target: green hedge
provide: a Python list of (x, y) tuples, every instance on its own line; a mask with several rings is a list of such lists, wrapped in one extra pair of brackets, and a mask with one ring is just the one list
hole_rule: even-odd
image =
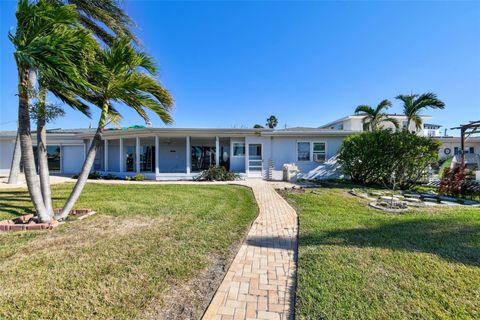
[(418, 181), (425, 173), (429, 166), (437, 160), (440, 143), (432, 139), (407, 132), (393, 132), (386, 130), (380, 130), (372, 132), (364, 132), (360, 134), (347, 137), (343, 143), (338, 158), (344, 173), (349, 176), (355, 182), (370, 184), (381, 184), (387, 186), (391, 186), (392, 182), (392, 173), (395, 173), (395, 179), (399, 187), (404, 188), (410, 187)]

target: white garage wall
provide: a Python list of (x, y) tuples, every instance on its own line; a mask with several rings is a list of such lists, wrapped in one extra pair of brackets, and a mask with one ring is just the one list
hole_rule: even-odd
[(77, 145), (73, 146), (63, 145), (62, 148), (62, 165), (63, 173), (68, 174), (78, 174), (81, 170), (84, 160), (84, 145)]
[(8, 174), (10, 169), (11, 162), (13, 154), (14, 146), (14, 141), (0, 141), (0, 174)]

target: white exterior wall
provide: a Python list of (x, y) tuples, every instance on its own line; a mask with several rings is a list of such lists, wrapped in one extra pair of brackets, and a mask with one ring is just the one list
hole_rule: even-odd
[[(331, 169), (329, 163), (319, 163), (312, 161), (298, 161), (297, 152), (297, 142), (326, 142), (326, 155), (327, 161), (336, 155), (338, 152), (344, 139), (343, 137), (318, 137), (309, 136), (305, 137), (274, 137), (272, 140), (272, 151), (274, 166), (274, 170), (272, 176), (273, 180), (281, 180), (283, 176), (283, 164), (296, 164), (300, 171), (299, 178), (333, 178), (336, 176), (329, 176), (327, 171)], [(320, 177), (320, 173), (324, 174)]]
[(359, 131), (363, 131), (363, 123), (362, 119), (356, 118), (352, 118), (344, 121), (344, 130), (350, 130)]
[(164, 138), (160, 137), (159, 142), (159, 150), (160, 154), (159, 161), (159, 167), (160, 173), (186, 173), (186, 142), (185, 138)]
[(11, 162), (13, 156), (13, 152), (15, 143), (15, 140), (3, 140), (1, 141), (0, 142), (0, 174), (4, 175), (8, 175), (10, 170)]
[(120, 170), (120, 144), (118, 140), (111, 140), (109, 141), (108, 150), (108, 171), (119, 172)]
[(77, 174), (81, 171), (84, 161), (84, 154), (85, 150), (83, 145), (78, 145), (74, 146), (62, 146), (62, 168), (63, 173), (70, 174)]

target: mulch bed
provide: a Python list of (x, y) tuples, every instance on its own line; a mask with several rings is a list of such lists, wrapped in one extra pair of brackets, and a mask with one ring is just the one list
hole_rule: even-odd
[[(17, 231), (26, 231), (47, 230), (51, 230), (55, 228), (60, 224), (65, 222), (60, 222), (53, 220), (49, 223), (38, 223), (36, 217), (32, 214), (28, 214), (17, 217), (13, 219), (0, 221), (0, 232)], [(82, 219), (94, 214), (96, 213), (90, 209), (84, 208), (79, 209), (74, 209), (70, 211), (70, 215), (76, 217), (78, 219)], [(55, 214), (59, 213), (61, 209), (58, 208), (53, 210)]]

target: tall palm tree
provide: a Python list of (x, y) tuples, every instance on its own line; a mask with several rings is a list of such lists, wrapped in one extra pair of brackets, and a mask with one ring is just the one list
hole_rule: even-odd
[[(135, 24), (120, 6), (120, 1), (116, 0), (45, 0), (50, 3), (58, 5), (67, 4), (73, 4), (78, 14), (78, 18), (81, 24), (95, 35), (100, 40), (107, 44), (111, 44), (116, 36), (125, 37), (129, 38), (135, 42), (140, 43), (131, 30)], [(39, 141), (38, 154), (40, 182), (42, 186), (42, 192), (45, 198), (49, 198), (44, 192), (44, 190), (49, 190), (49, 177), (48, 166), (45, 166), (46, 161), (46, 139), (44, 123), (46, 123), (40, 116), (37, 123), (37, 141)], [(16, 184), (18, 180), (18, 175), (20, 171), (20, 162), (21, 158), (20, 145), (17, 136), (8, 183), (11, 184)], [(55, 95), (65, 102), (75, 108), (79, 102), (70, 103), (69, 99), (65, 100), (65, 92), (61, 96)], [(31, 86), (35, 88), (36, 78), (31, 76)], [(39, 98), (45, 97), (47, 94), (39, 95)], [(71, 93), (66, 95), (72, 97)], [(57, 90), (62, 87), (57, 86)], [(43, 105), (45, 101), (40, 101)]]
[(51, 216), (46, 209), (37, 178), (32, 146), (30, 123), (30, 90), (31, 71), (39, 71), (44, 75), (77, 85), (87, 85), (75, 64), (78, 53), (84, 50), (90, 36), (85, 30), (77, 25), (77, 14), (74, 6), (56, 5), (41, 0), (37, 2), (31, 3), (27, 0), (19, 0), (16, 13), (17, 21), (17, 26), (14, 34), (9, 33), (9, 38), (15, 48), (14, 56), (17, 66), (19, 80), (18, 91), (19, 103), (18, 118), (18, 132), (27, 186), (39, 220), (43, 222), (50, 221)]
[[(121, 9), (117, 0), (46, 0), (57, 5), (68, 4), (74, 4), (77, 12), (79, 21), (82, 25), (96, 35), (99, 42), (112, 43), (115, 38), (111, 33), (116, 35), (128, 38), (138, 43), (138, 40), (130, 29), (133, 25), (132, 21), (125, 12)], [(40, 112), (37, 121), (37, 148), (38, 170), (42, 194), (46, 208), (50, 215), (53, 216), (53, 211), (50, 186), (48, 162), (47, 158), (46, 123), (45, 118), (41, 117), (47, 112)], [(73, 87), (67, 84), (59, 82), (57, 78), (47, 79), (40, 77), (44, 80), (39, 82), (39, 92), (38, 96), (39, 104), (39, 108), (45, 105), (46, 92), (50, 92), (72, 108), (77, 109), (89, 116), (88, 106), (87, 108), (76, 95), (81, 94), (81, 88)], [(78, 63), (85, 65), (91, 57), (86, 50), (79, 52)]]
[(130, 40), (125, 38), (114, 41), (111, 47), (100, 51), (96, 60), (96, 64), (92, 66), (92, 71), (90, 78), (93, 85), (98, 89), (89, 93), (89, 100), (97, 105), (102, 111), (94, 137), (83, 166), (73, 190), (61, 212), (54, 218), (58, 220), (66, 218), (83, 190), (94, 161), (96, 153), (102, 139), (102, 133), (106, 125), (109, 112), (116, 112), (112, 103), (122, 104), (135, 110), (145, 121), (150, 121), (146, 109), (153, 111), (164, 123), (168, 124), (172, 122), (170, 112), (173, 105), (173, 99), (170, 94), (154, 77), (158, 73), (154, 61), (146, 53), (135, 50), (130, 44)]
[(266, 125), (271, 129), (275, 128), (278, 124), (278, 118), (277, 120), (276, 116), (272, 115), (267, 119), (267, 121)]
[(359, 105), (355, 110), (356, 114), (364, 115), (363, 121), (364, 125), (369, 129), (367, 130), (373, 131), (378, 130), (381, 123), (384, 122), (388, 122), (392, 123), (397, 130), (399, 128), (399, 124), (397, 120), (388, 116), (384, 111), (389, 108), (392, 104), (388, 99), (384, 99), (379, 103), (375, 109), (368, 105)]
[(410, 127), (411, 122), (414, 122), (416, 129), (421, 129), (422, 125), (422, 120), (420, 116), (421, 111), (427, 108), (440, 109), (444, 109), (445, 105), (444, 102), (438, 99), (437, 95), (431, 92), (427, 92), (429, 93), (421, 94), (399, 95), (395, 98), (403, 102), (403, 111), (407, 119), (407, 123), (406, 130), (408, 131)]

